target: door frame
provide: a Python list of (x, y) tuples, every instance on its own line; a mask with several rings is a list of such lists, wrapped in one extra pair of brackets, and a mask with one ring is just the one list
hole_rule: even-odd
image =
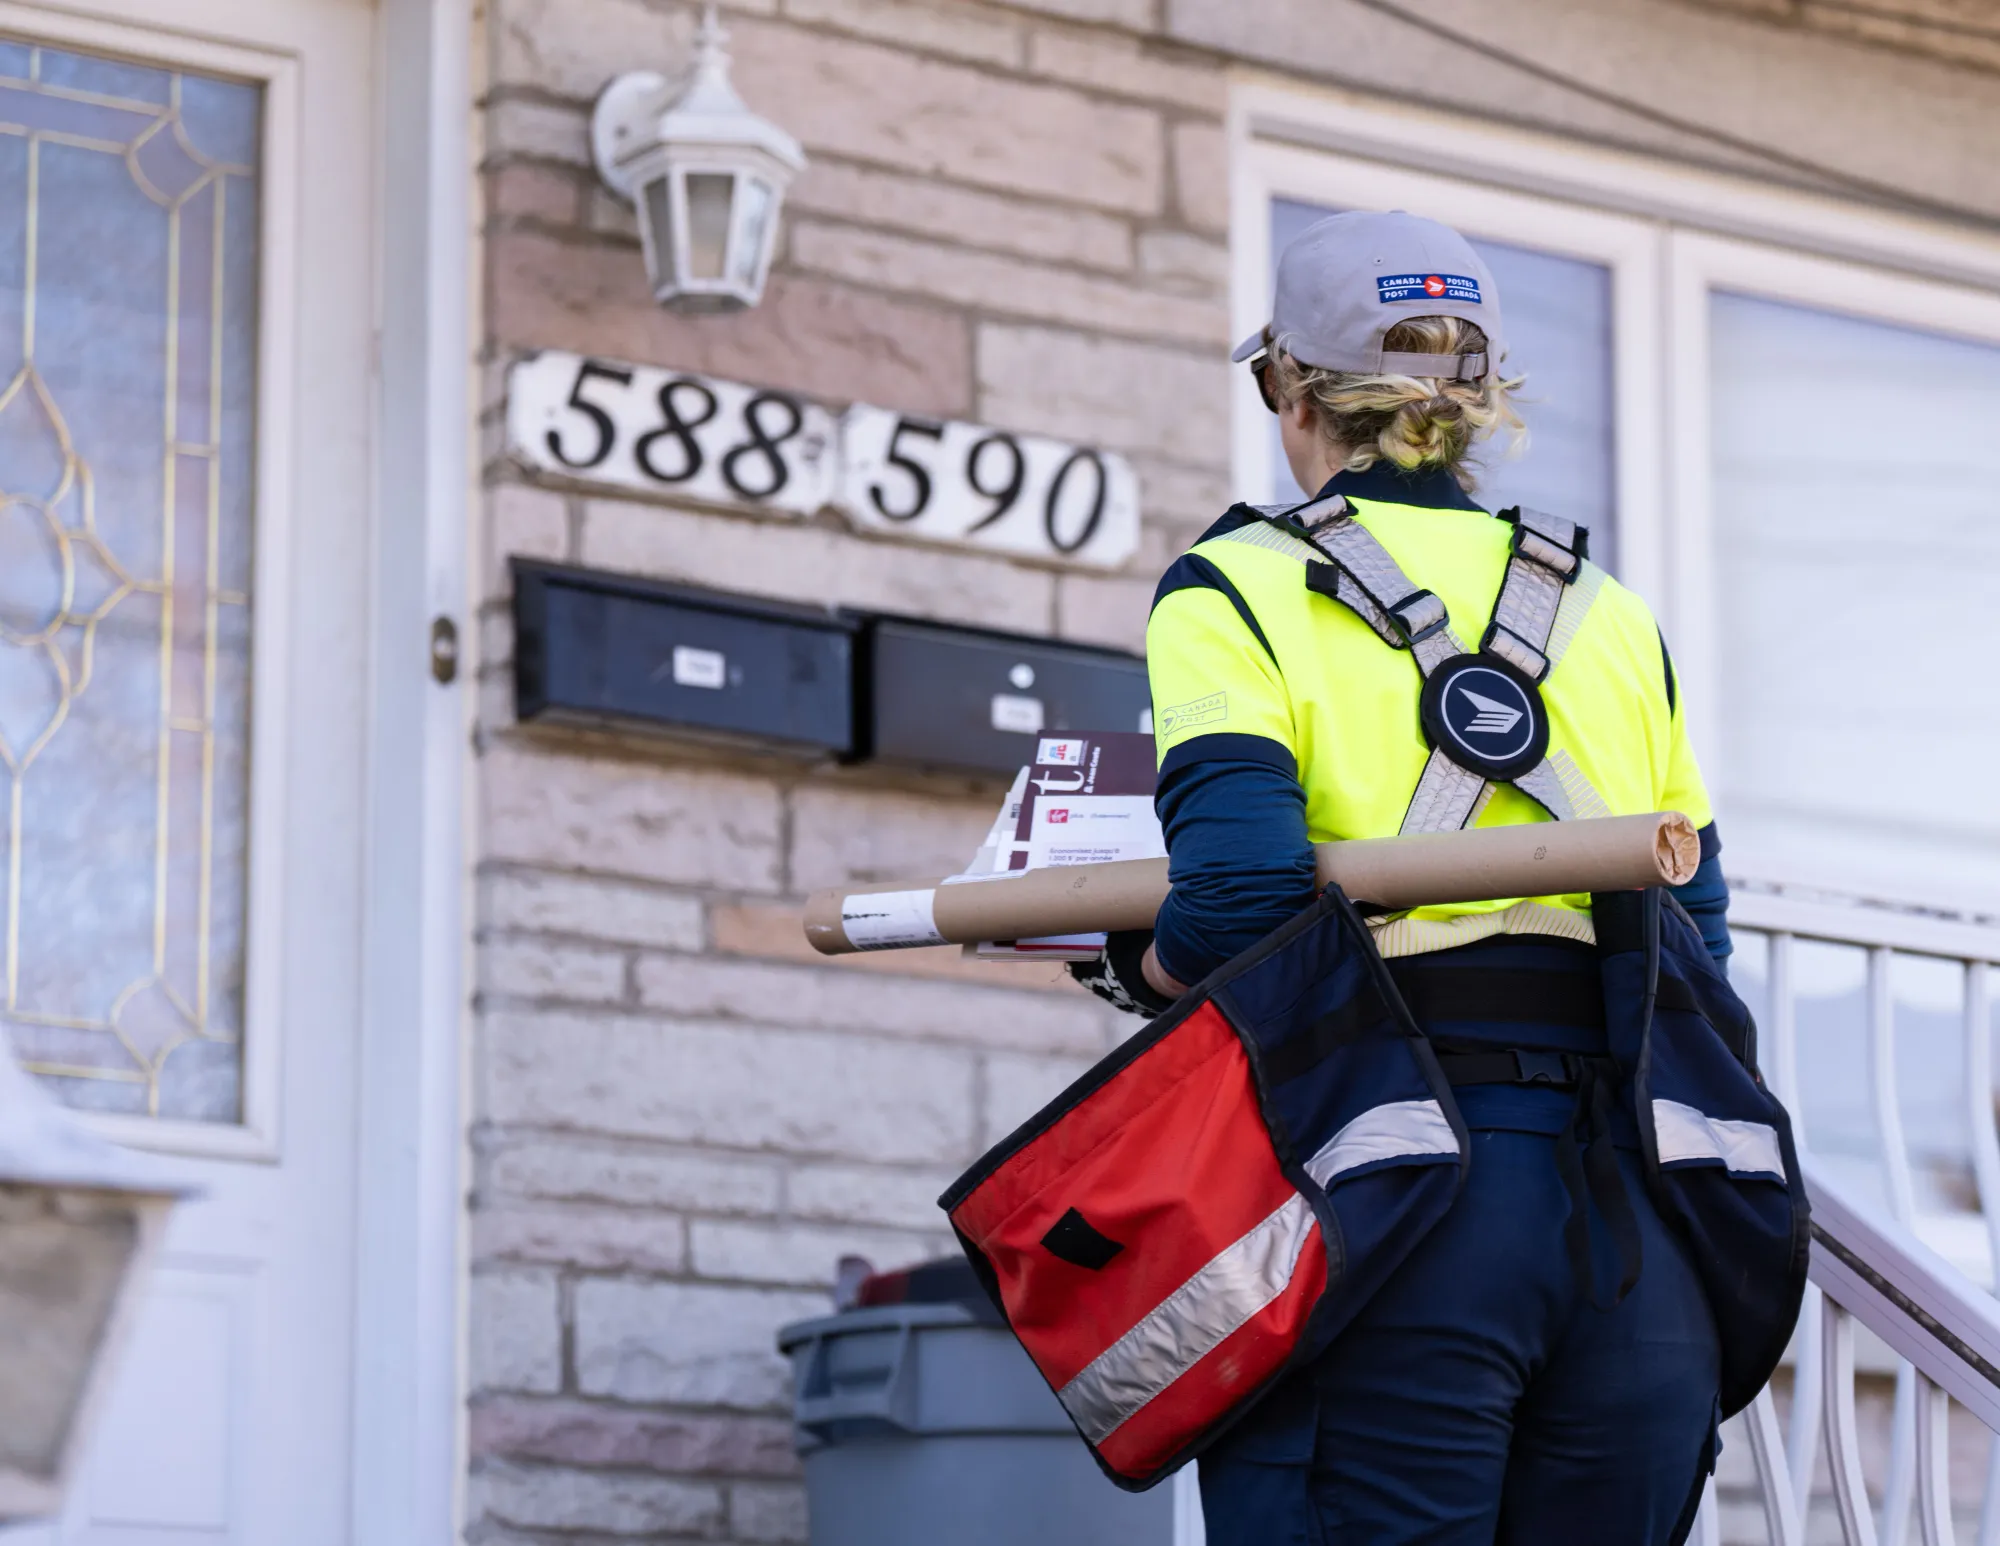
[(465, 1111), (470, 1004), (468, 1000), (472, 697), (463, 673), (439, 681), (430, 662), (433, 623), (450, 623), (466, 655), (470, 603), (469, 528), (476, 477), (477, 376), (474, 319), (481, 294), (473, 235), (472, 0), (380, 0), (376, 50), (380, 103), (375, 150), (378, 192), (376, 493), (371, 596), (364, 951), (360, 1040), (351, 1532), (358, 1546), (434, 1546), (462, 1534), (464, 1489)]

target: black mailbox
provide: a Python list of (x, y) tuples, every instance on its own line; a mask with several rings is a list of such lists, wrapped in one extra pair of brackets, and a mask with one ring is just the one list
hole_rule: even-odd
[(845, 757), (855, 752), (855, 618), (679, 586), (515, 559), (513, 563), (517, 713), (520, 719), (646, 726), (732, 739), (748, 739)]
[(1150, 731), (1150, 696), (1144, 660), (1128, 653), (995, 632), (881, 617), (868, 619), (863, 638), (865, 729), (861, 754), (885, 761), (1010, 775), (1034, 758), (1039, 734), (1077, 730)]

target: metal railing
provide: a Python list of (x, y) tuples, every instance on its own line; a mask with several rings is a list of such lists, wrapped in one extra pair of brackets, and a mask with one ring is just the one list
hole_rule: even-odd
[[(2000, 1283), (2000, 1137), (1994, 1111), (1991, 968), (2000, 962), (2000, 927), (1923, 911), (1828, 898), (1810, 899), (1739, 885), (1731, 910), (1732, 926), (1745, 946), (1761, 945), (1761, 971), (1746, 958), (1735, 973), (1749, 998), (1761, 997), (1762, 1064), (1793, 1116), (1815, 1209), (1811, 1280), (1795, 1350), (1789, 1425), (1781, 1423), (1772, 1391), (1763, 1392), (1740, 1419), (1757, 1474), (1766, 1538), (1776, 1546), (1803, 1546), (1817, 1460), (1824, 1449), (1834, 1508), (1847, 1546), (1905, 1546), (1913, 1509), (1923, 1546), (1955, 1543), (1948, 1457), (1949, 1411), (1954, 1400), (1992, 1433), (1978, 1546), (2000, 1546), (2000, 1305), (1963, 1269), (1971, 1267)], [(1956, 1058), (1944, 1059), (1933, 1035), (1929, 1083), (1954, 1095), (1966, 1138), (1963, 1155), (1948, 1155), (1935, 1130), (1950, 1127), (1934, 1099), (1914, 1155), (1906, 1124), (1894, 977), (1906, 957), (1931, 973), (1955, 969), (1959, 981)], [(1896, 1394), (1879, 1512), (1865, 1488), (1856, 1397), (1858, 1324), (1896, 1355)], [(1830, 1048), (1802, 1024), (1801, 1007), (1836, 1002), (1804, 992), (1800, 970), (1813, 950), (1860, 967), (1860, 1045)], [(1844, 1060), (1873, 1129), (1872, 1177), (1881, 1205), (1862, 1200), (1856, 1185), (1851, 1123), (1829, 1122), (1824, 1147), (1814, 1142), (1817, 1112), (1801, 1067), (1822, 1075)], [(1919, 1203), (1919, 1168), (1934, 1181), (1967, 1161), (1984, 1233), (1982, 1261), (1949, 1262), (1920, 1237), (1950, 1223), (1934, 1200)], [(1712, 1491), (1696, 1539), (1710, 1546), (1722, 1540)], [(1837, 1176), (1833, 1164), (1845, 1144), (1849, 1165)], [(1839, 1016), (1820, 1017), (1837, 1031)]]

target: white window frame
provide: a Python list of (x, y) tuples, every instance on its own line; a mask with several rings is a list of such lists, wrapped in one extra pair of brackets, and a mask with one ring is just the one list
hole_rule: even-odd
[(0, 32), (27, 42), (127, 58), (142, 65), (198, 71), (255, 83), (264, 89), (260, 152), (256, 441), (254, 461), (250, 735), (248, 775), (245, 996), (242, 1019), (241, 1118), (232, 1124), (84, 1112), (90, 1127), (121, 1143), (174, 1154), (253, 1161), (275, 1160), (280, 1152), (283, 1039), (283, 981), (287, 870), (283, 839), (291, 706), (286, 688), (290, 650), (288, 608), (271, 603), (290, 594), (293, 409), (296, 360), (297, 192), (301, 181), (298, 60), (283, 53), (0, 0)]
[[(1689, 684), (1692, 727), (1713, 785), (1728, 781), (1717, 725), (1720, 662), (1710, 486), (1708, 296), (1715, 290), (1761, 295), (1873, 320), (2000, 344), (2000, 237), (1963, 225), (1868, 206), (1474, 117), (1244, 72), (1234, 82), (1229, 113), (1233, 336), (1242, 337), (1268, 321), (1271, 201), (1279, 197), (1354, 207), (1401, 208), (1442, 218), (1473, 235), (1602, 263), (1612, 270), (1618, 561), (1623, 579), (1648, 599), (1673, 642), (1676, 664)], [(1241, 370), (1232, 385), (1233, 463), (1239, 498), (1268, 500), (1271, 470), (1268, 414)]]
[(1673, 483), (1679, 492), (1672, 531), (1674, 572), (1678, 576), (1675, 659), (1690, 685), (1690, 727), (1714, 785), (1724, 782), (1724, 745), (1718, 721), (1723, 666), (1716, 603), (1710, 446), (1708, 297), (1723, 290), (2000, 346), (2000, 292), (1682, 229), (1668, 234), (1669, 315), (1676, 321), (1672, 329), (1671, 400)]

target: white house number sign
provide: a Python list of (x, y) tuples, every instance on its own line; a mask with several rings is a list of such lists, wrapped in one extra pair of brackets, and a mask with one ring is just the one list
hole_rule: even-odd
[(1138, 483), (1129, 463), (1114, 453), (966, 423), (932, 420), (857, 403), (841, 417), (791, 394), (711, 378), (551, 351), (515, 364), (509, 376), (508, 439), (512, 455), (539, 471), (623, 489), (805, 515), (831, 505), (859, 529), (1093, 567), (1116, 567), (1136, 549), (1139, 531)]

